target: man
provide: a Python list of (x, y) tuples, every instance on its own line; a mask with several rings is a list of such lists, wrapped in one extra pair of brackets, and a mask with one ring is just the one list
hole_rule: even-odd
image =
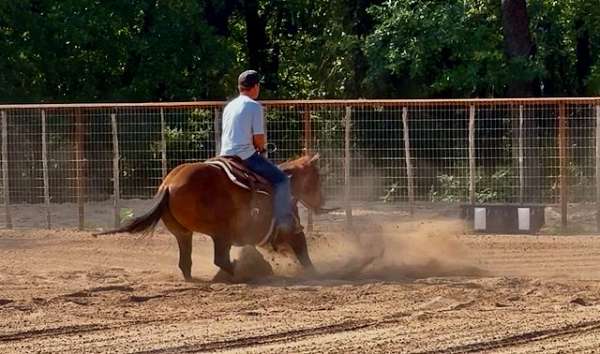
[(246, 167), (265, 178), (272, 184), (274, 189), (273, 204), (276, 232), (281, 233), (288, 233), (293, 231), (295, 227), (295, 222), (292, 211), (290, 184), (288, 176), (262, 155), (266, 150), (266, 140), (264, 116), (262, 106), (256, 100), (260, 91), (259, 74), (253, 70), (246, 70), (238, 76), (238, 84), (239, 96), (227, 104), (223, 112), (221, 147), (220, 155), (234, 155), (240, 157)]

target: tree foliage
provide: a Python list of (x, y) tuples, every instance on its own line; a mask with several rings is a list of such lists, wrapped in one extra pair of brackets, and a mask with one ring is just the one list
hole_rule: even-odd
[(174, 0), (170, 1), (148, 0), (118, 1), (114, 0), (23, 0), (0, 2), (0, 99), (4, 102), (129, 101), (225, 99), (235, 93), (235, 78), (240, 71), (251, 66), (265, 74), (264, 98), (446, 97), (502, 97), (515, 80), (529, 79), (536, 84), (536, 94), (547, 96), (600, 95), (600, 8), (596, 0), (531, 0), (527, 2), (529, 29), (534, 47), (533, 54), (519, 61), (507, 56), (504, 42), (501, 0), (422, 0), (327, 0)]

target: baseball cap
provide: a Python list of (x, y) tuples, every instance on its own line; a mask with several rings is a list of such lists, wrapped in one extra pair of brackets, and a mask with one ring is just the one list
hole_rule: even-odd
[(243, 87), (247, 88), (251, 88), (260, 82), (260, 77), (257, 71), (253, 70), (246, 70), (239, 75), (238, 80), (238, 84)]

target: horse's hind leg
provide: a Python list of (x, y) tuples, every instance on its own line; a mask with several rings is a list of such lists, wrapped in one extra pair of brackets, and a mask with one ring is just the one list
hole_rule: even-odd
[(230, 254), (231, 244), (228, 239), (221, 237), (217, 236), (213, 237), (214, 249), (214, 264), (233, 277), (234, 267), (230, 259)]
[(179, 248), (179, 267), (181, 270), (186, 281), (192, 281), (191, 272), (192, 260), (191, 256), (192, 250), (192, 240), (193, 232), (182, 226), (172, 215), (167, 209), (162, 216), (162, 221), (170, 232), (176, 237)]

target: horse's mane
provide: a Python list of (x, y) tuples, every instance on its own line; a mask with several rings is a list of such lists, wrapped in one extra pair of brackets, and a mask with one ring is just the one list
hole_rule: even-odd
[(300, 157), (295, 159), (286, 161), (279, 165), (280, 169), (285, 172), (293, 172), (303, 168), (307, 166), (311, 163), (313, 156), (308, 155), (304, 155)]

